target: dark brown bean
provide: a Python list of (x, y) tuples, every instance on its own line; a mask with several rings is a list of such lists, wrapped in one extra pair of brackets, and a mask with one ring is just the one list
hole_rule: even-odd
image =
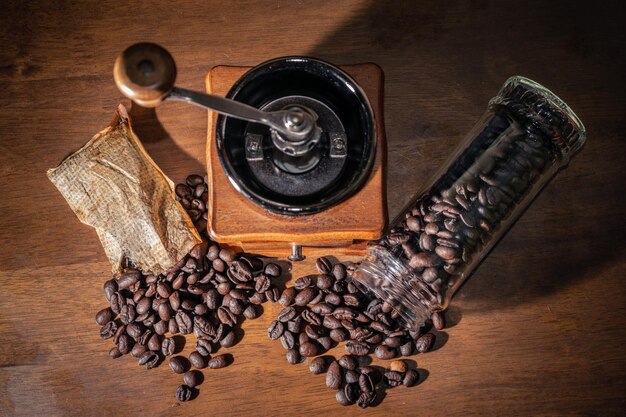
[(415, 347), (417, 351), (417, 353), (424, 353), (430, 351), (434, 343), (435, 337), (432, 333), (426, 333), (418, 338), (415, 343)]
[(317, 356), (319, 349), (318, 345), (314, 342), (310, 341), (300, 344), (299, 351), (300, 355), (304, 357), (310, 357)]
[(366, 356), (369, 352), (370, 347), (367, 343), (355, 341), (348, 341), (345, 346), (345, 349), (348, 354), (356, 356)]
[(298, 350), (298, 349), (293, 348), (287, 350), (286, 356), (288, 363), (292, 364), (297, 364), (301, 362), (301, 356)]
[(178, 374), (182, 374), (188, 370), (189, 368), (189, 361), (183, 356), (178, 355), (169, 359), (169, 365), (173, 372), (177, 373)]
[(190, 370), (192, 371), (187, 371), (183, 376), (183, 380), (184, 384), (192, 388), (195, 387), (201, 383), (202, 379), (202, 374), (200, 371), (194, 370)]
[(378, 345), (375, 349), (375, 355), (380, 359), (387, 360), (395, 358), (397, 356), (397, 352), (395, 349), (381, 344), (382, 345)]
[(370, 406), (375, 402), (376, 398), (376, 393), (377, 392), (374, 391), (370, 392), (362, 392), (357, 400), (357, 405), (361, 408), (366, 408)]
[(441, 312), (434, 312), (431, 317), (432, 322), (434, 327), (438, 330), (441, 330), (445, 328), (445, 318), (443, 313)]
[(283, 323), (277, 320), (274, 320), (270, 325), (268, 329), (268, 335), (271, 340), (275, 340), (279, 338), (283, 334), (284, 330), (284, 326)]
[(296, 295), (296, 296), (294, 300), (296, 305), (301, 306), (305, 306), (312, 300), (317, 296), (317, 290), (311, 287), (307, 287), (303, 289)]
[(309, 368), (311, 373), (315, 375), (317, 375), (326, 372), (328, 365), (327, 360), (322, 356), (314, 358), (311, 362), (310, 361)]
[(289, 287), (284, 290), (278, 301), (281, 305), (285, 306), (289, 306), (293, 304), (295, 299), (296, 293), (296, 289), (293, 287)]
[(208, 361), (208, 367), (211, 369), (217, 369), (222, 368), (228, 365), (229, 361), (224, 353), (220, 355), (217, 355), (212, 358)]
[(353, 356), (349, 355), (343, 355), (338, 361), (339, 365), (348, 370), (356, 370), (357, 366), (357, 362), (355, 358)]
[(178, 387), (176, 391), (176, 399), (181, 402), (185, 402), (188, 401), (192, 398), (193, 394), (192, 388), (187, 386), (183, 384)]
[(393, 371), (389, 370), (384, 373), (384, 380), (386, 384), (390, 387), (395, 387), (402, 384), (403, 382), (404, 376), (401, 372)]
[(106, 324), (110, 321), (111, 321), (113, 317), (113, 313), (111, 309), (108, 307), (99, 311), (96, 315), (96, 323), (102, 326)]
[(332, 273), (332, 268), (333, 268), (332, 264), (328, 258), (324, 257), (321, 257), (316, 260), (316, 267), (321, 274), (328, 274)]
[(410, 387), (416, 385), (419, 380), (419, 376), (418, 372), (414, 369), (409, 369), (404, 376), (402, 384), (403, 383), (406, 387)]
[(201, 354), (197, 351), (194, 351), (189, 354), (189, 361), (193, 367), (194, 367), (198, 369), (203, 369), (207, 367), (207, 359)]
[(326, 375), (326, 386), (332, 389), (337, 390), (341, 387), (343, 380), (343, 373), (341, 368), (337, 362), (333, 361), (329, 366)]

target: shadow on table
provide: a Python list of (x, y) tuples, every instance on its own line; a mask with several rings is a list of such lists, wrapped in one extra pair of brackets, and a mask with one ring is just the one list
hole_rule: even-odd
[[(388, 145), (387, 190), (390, 218), (394, 218), (416, 190), (415, 179), (422, 175), (429, 176), (436, 168), (432, 158), (425, 157), (413, 148), (434, 149), (433, 155), (442, 160), (456, 145), (449, 138), (461, 138), (467, 125), (461, 116), (456, 125), (438, 125), (436, 120), (473, 114), (480, 114), (489, 99), (509, 76), (520, 73), (561, 85), (573, 105), (584, 102), (587, 70), (572, 70), (593, 63), (603, 68), (603, 63), (614, 63), (615, 67), (607, 67), (605, 75), (608, 80), (619, 82), (619, 73), (626, 65), (607, 43), (626, 37), (617, 27), (624, 10), (618, 3), (607, 5), (607, 9), (593, 11), (581, 4), (569, 3), (566, 8), (556, 3), (537, 2), (533, 5), (510, 2), (503, 11), (501, 4), (484, 0), (464, 1), (451, 3), (428, 0), (411, 2), (387, 2), (371, 1), (308, 53), (334, 63), (376, 62), (385, 70), (385, 119)], [(606, 176), (598, 188), (580, 187), (569, 177), (567, 187), (552, 188), (549, 196), (540, 196), (543, 213), (533, 213), (532, 219), (551, 229), (542, 234), (530, 229), (534, 226), (526, 221), (513, 227), (514, 233), (503, 240), (461, 291), (464, 300), (482, 309), (500, 309), (554, 293), (576, 281), (592, 278), (609, 264), (623, 257), (625, 245), (616, 237), (625, 230), (617, 208), (626, 208), (626, 197), (606, 172), (595, 175)], [(456, 100), (460, 97), (470, 105), (482, 106), (477, 110), (465, 108), (452, 109), (436, 92), (445, 92)], [(569, 70), (569, 80), (545, 65), (550, 56), (559, 56), (563, 71)], [(584, 161), (586, 150), (592, 154), (597, 143), (587, 145), (572, 164), (593, 164)], [(611, 89), (598, 87), (598, 100), (611, 100), (617, 93)], [(607, 195), (615, 199), (614, 204), (594, 205), (593, 201), (604, 202)], [(590, 116), (586, 123), (590, 137), (594, 129), (594, 119)], [(584, 207), (594, 215), (582, 213)]]

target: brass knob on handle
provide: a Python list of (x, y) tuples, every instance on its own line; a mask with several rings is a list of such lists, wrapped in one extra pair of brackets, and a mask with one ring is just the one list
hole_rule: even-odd
[(176, 77), (176, 65), (170, 53), (162, 47), (153, 43), (138, 43), (129, 47), (116, 59), (113, 72), (116, 85), (124, 95), (140, 105), (146, 107), (156, 107), (168, 96), (173, 89)]

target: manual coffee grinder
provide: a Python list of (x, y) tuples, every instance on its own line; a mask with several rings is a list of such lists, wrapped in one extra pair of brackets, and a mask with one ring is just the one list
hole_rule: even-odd
[(307, 251), (331, 247), (338, 253), (359, 255), (363, 253), (365, 241), (379, 238), (386, 224), (386, 206), (384, 188), (385, 139), (382, 118), (382, 71), (375, 64), (358, 64), (340, 68), (310, 57), (290, 57), (274, 59), (253, 67), (218, 66), (211, 69), (206, 78), (207, 94), (175, 87), (176, 67), (172, 56), (157, 44), (141, 43), (130, 46), (115, 60), (114, 80), (123, 94), (141, 106), (155, 107), (165, 100), (183, 101), (210, 109), (206, 153), (209, 188), (208, 209), (208, 233), (217, 242), (242, 246), (246, 251), (278, 256), (288, 255), (294, 261), (303, 259), (303, 246)]

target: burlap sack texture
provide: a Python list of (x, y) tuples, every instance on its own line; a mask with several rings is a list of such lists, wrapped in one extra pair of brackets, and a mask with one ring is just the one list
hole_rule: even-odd
[(150, 157), (133, 131), (126, 107), (120, 105), (110, 126), (98, 133), (80, 149), (63, 160), (59, 166), (47, 171), (47, 175), (64, 197), (81, 222), (95, 228), (112, 267), (112, 273), (120, 273), (125, 262), (145, 272), (160, 274), (183, 258), (194, 245), (201, 242), (201, 238), (188, 215), (176, 199), (173, 182), (164, 174)]

